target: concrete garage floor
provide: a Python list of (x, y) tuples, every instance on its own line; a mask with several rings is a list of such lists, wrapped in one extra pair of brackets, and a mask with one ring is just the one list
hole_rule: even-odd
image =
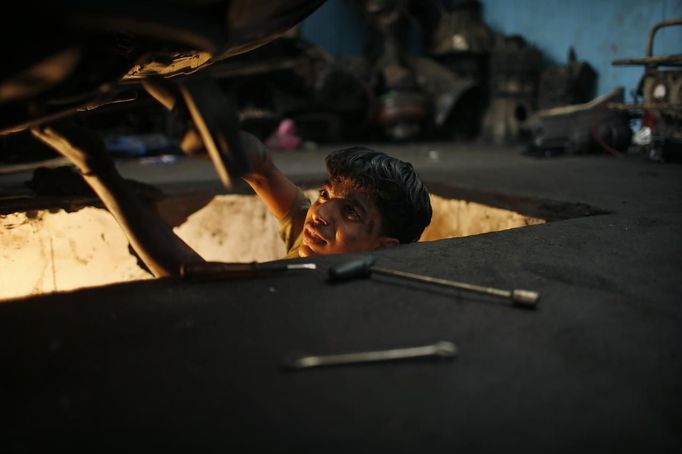
[[(682, 240), (682, 166), (652, 164), (634, 155), (621, 159), (608, 156), (569, 157), (546, 160), (525, 157), (515, 149), (429, 144), (379, 148), (412, 162), (428, 183), (441, 192), (521, 207), (529, 214), (555, 212), (555, 222), (489, 234), (405, 246), (376, 253), (379, 266), (502, 288), (523, 288), (541, 291), (542, 299), (537, 310), (523, 310), (482, 296), (403, 283), (383, 277), (332, 285), (325, 280), (328, 267), (349, 260), (349, 256), (317, 257), (318, 270), (250, 280), (194, 283), (173, 279), (150, 280), (38, 297), (0, 304), (0, 389), (1, 452), (24, 452), (60, 448), (95, 451), (224, 451), (233, 448), (252, 451), (345, 452), (492, 452), (541, 451), (674, 452), (682, 448)], [(455, 361), (412, 361), (289, 372), (279, 367), (292, 352), (333, 353), (422, 345), (445, 339), (458, 344), (461, 353)], [(188, 182), (198, 191), (216, 189), (215, 178), (205, 163), (140, 170), (129, 164), (119, 166), (124, 175), (160, 185), (169, 192), (186, 190)], [(278, 154), (275, 161), (298, 182), (320, 181), (325, 151)]]

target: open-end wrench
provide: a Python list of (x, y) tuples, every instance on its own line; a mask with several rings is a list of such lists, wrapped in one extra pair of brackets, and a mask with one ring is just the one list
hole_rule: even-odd
[(414, 347), (338, 354), (301, 356), (288, 361), (283, 365), (290, 369), (298, 370), (326, 366), (331, 366), (362, 363), (388, 361), (422, 358), (449, 359), (456, 357), (458, 353), (458, 348), (454, 343), (447, 341), (440, 341), (430, 345)]

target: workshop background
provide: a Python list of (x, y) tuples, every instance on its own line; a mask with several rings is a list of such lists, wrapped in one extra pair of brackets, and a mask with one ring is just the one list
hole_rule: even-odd
[[(261, 48), (211, 64), (201, 72), (213, 78), (234, 98), (243, 128), (257, 135), (274, 150), (313, 149), (321, 144), (346, 142), (477, 141), (499, 145), (527, 145), (528, 151), (543, 156), (597, 152), (625, 153), (633, 146), (656, 160), (670, 160), (679, 157), (682, 78), (665, 65), (678, 65), (682, 26), (665, 26), (656, 33), (653, 56), (674, 58), (644, 81), (647, 35), (657, 23), (682, 18), (682, 2), (675, 0), (572, 1), (430, 0), (330, 0), (285, 36)], [(201, 151), (186, 133), (189, 125), (162, 108), (144, 92), (137, 93), (138, 102), (89, 112), (83, 122), (103, 135), (108, 151), (122, 158)], [(38, 146), (21, 134), (0, 140), (0, 162), (15, 162), (54, 152)], [(654, 109), (649, 114), (658, 120), (656, 128), (642, 119), (648, 116), (641, 103), (667, 104), (662, 114)], [(3, 122), (21, 122), (15, 114)]]
[[(597, 93), (602, 95), (616, 86), (623, 85), (628, 93), (636, 88), (642, 73), (641, 68), (632, 67), (618, 68), (610, 64), (613, 59), (644, 55), (647, 33), (656, 23), (682, 15), (682, 3), (678, 0), (576, 0), (572, 1), (552, 0), (482, 0), (483, 18), (488, 25), (499, 32), (508, 35), (518, 34), (540, 49), (549, 60), (557, 64), (565, 62), (569, 46), (573, 46), (579, 58), (589, 63), (599, 73)], [(349, 0), (329, 0), (302, 24), (302, 36), (337, 56), (362, 54), (367, 33), (366, 26), (357, 8)], [(679, 53), (682, 41), (682, 28), (663, 30), (656, 42), (656, 53), (667, 54)], [(423, 31), (415, 23), (416, 33)]]
[[(446, 0), (416, 2), (409, 0), (331, 0), (303, 22), (296, 37), (310, 47), (288, 54), (288, 59), (302, 63), (285, 78), (281, 66), (272, 65), (265, 84), (251, 80), (240, 93), (245, 128), (261, 135), (273, 149), (292, 149), (321, 142), (368, 140), (411, 141), (415, 140), (478, 141), (500, 145), (526, 144), (528, 152), (543, 156), (596, 152), (625, 153), (632, 147), (658, 161), (677, 159), (680, 143), (680, 72), (666, 70), (679, 64), (679, 48), (682, 41), (682, 26), (667, 23), (682, 14), (682, 5), (677, 1), (570, 2)], [(665, 25), (657, 30), (650, 50), (647, 44), (650, 31), (665, 21)], [(296, 84), (307, 87), (294, 102)], [(652, 65), (645, 58), (664, 58)], [(652, 109), (641, 108), (654, 102)], [(278, 132), (271, 132), (277, 122)]]
[[(108, 22), (126, 12), (135, 20), (143, 1), (59, 2), (42, 32), (35, 14), (5, 16), (5, 62), (26, 58), (29, 68), (51, 62), (55, 44), (63, 61), (79, 65), (50, 79), (7, 63), (0, 75), (0, 452), (126, 452), (469, 453), (682, 452), (682, 165), (682, 59), (678, 24), (656, 34), (655, 56), (646, 56), (647, 33), (662, 21), (682, 23), (681, 1), (570, 1), (331, 0), (297, 30), (264, 47), (182, 75), (184, 57), (167, 59), (167, 44), (189, 25), (200, 35), (217, 19), (220, 39), (240, 38), (240, 19), (212, 8), (238, 5), (255, 14), (258, 32), (300, 22), (300, 8), (318, 6), (318, 0), (156, 0), (150, 24), (180, 17), (174, 28), (133, 26), (160, 38), (120, 61), (108, 33), (80, 12), (94, 5)], [(100, 134), (122, 178), (121, 184), (144, 203), (153, 204), (173, 231), (208, 260), (251, 262), (283, 257), (276, 223), (247, 186), (223, 186), (220, 177), (232, 165), (209, 159), (197, 144), (235, 130), (237, 113), (242, 126), (267, 141), (276, 165), (299, 186), (313, 192), (326, 178), (324, 156), (345, 144), (366, 144), (412, 164), (431, 191), (435, 217), (422, 242), (373, 251), (374, 265), (361, 277), (343, 283), (329, 280), (361, 254), (320, 256), (275, 263), (307, 265), (244, 278), (208, 272), (154, 279), (130, 248), (130, 240), (70, 163), (26, 132), (30, 124), (56, 125), (55, 114)], [(192, 119), (166, 110), (136, 83), (120, 79), (119, 64), (134, 74), (166, 74), (197, 106)], [(220, 125), (192, 142), (192, 128), (211, 120)], [(337, 364), (343, 359), (386, 359), (382, 364)], [(191, 4), (194, 14), (172, 14), (164, 10)], [(333, 366), (293, 371), (291, 367), (314, 364)], [(135, 55), (151, 55), (143, 69)], [(49, 53), (31, 52), (27, 43)], [(269, 237), (280, 249), (267, 249)], [(222, 120), (234, 114), (229, 129)]]

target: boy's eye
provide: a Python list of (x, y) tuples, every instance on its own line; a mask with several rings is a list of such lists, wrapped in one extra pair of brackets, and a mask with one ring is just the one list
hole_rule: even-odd
[(359, 220), (360, 217), (358, 212), (357, 211), (353, 206), (348, 204), (344, 206), (344, 213), (347, 218), (351, 220)]
[(327, 190), (323, 188), (322, 187), (319, 191), (319, 198), (325, 200), (329, 198), (329, 195)]

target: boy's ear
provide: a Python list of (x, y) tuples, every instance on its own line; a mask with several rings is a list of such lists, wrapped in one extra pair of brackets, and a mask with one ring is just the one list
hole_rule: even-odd
[(379, 244), (378, 248), (383, 248), (392, 247), (396, 246), (400, 244), (400, 242), (398, 239), (391, 237), (380, 237), (379, 240)]

